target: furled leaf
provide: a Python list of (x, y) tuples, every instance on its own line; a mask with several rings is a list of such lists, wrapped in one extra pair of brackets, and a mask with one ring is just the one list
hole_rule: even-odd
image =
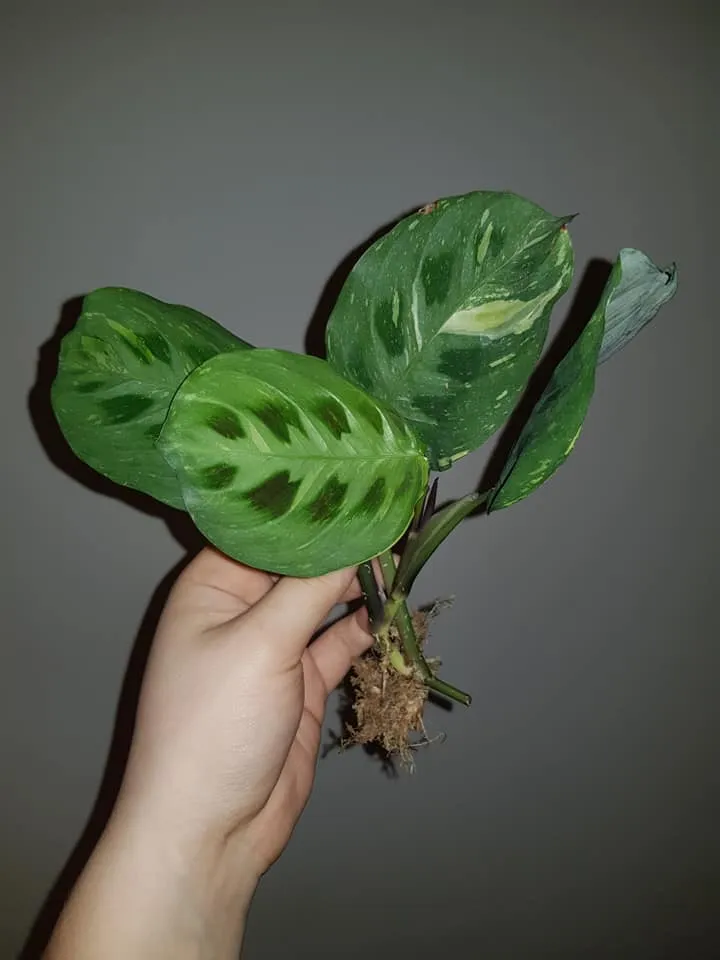
[(224, 553), (253, 566), (287, 575), (312, 576), (367, 560), (394, 544), (407, 528), (427, 480), (427, 463), (421, 445), (408, 426), (387, 408), (337, 374), (325, 361), (281, 351), (264, 349), (216, 356), (191, 374), (176, 393), (158, 444), (180, 480), (186, 507), (201, 531)]
[(404, 593), (408, 593), (415, 579), (432, 554), (465, 517), (481, 507), (487, 498), (487, 494), (472, 493), (445, 506), (432, 515), (422, 527), (410, 534), (397, 571), (394, 585)]
[(361, 256), (341, 291), (327, 328), (328, 361), (345, 377), (388, 404), (409, 423), (426, 444), (432, 468), (442, 469), (483, 442), (507, 419), (526, 383), (542, 350), (553, 304), (568, 289), (573, 269), (572, 246), (565, 226), (570, 217), (556, 218), (529, 201), (510, 193), (477, 192), (441, 200), (403, 220)]
[(155, 446), (173, 395), (183, 380), (196, 367), (216, 354), (249, 347), (213, 320), (190, 308), (165, 303), (145, 294), (125, 288), (103, 288), (86, 295), (78, 322), (62, 341), (58, 371), (52, 390), (52, 404), (59, 424), (72, 450), (93, 468), (118, 483), (144, 492), (175, 507), (184, 508), (177, 477)]
[(662, 304), (672, 296), (676, 288), (675, 271), (659, 271), (640, 250), (623, 249), (616, 260), (599, 304), (584, 331), (557, 367), (509, 456), (500, 481), (488, 504), (488, 512), (512, 505), (527, 496), (550, 477), (570, 454), (579, 435), (594, 391), (596, 367), (601, 361), (626, 344), (657, 312)]
[(675, 265), (665, 269), (658, 268), (646, 255), (639, 250), (624, 248), (619, 255), (616, 268), (622, 273), (620, 285), (607, 306), (605, 329), (598, 362), (602, 363), (624, 346), (652, 320), (663, 305), (673, 297), (677, 289), (677, 278)]

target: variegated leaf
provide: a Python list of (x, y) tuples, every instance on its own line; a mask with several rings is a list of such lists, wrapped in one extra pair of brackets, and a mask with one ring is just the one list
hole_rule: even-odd
[(606, 305), (618, 277), (613, 274), (606, 287), (602, 300), (584, 330), (557, 367), (530, 416), (510, 454), (501, 478), (488, 504), (488, 512), (507, 507), (526, 497), (549, 478), (569, 456), (579, 435), (594, 391), (597, 361), (604, 330)]
[(165, 303), (145, 294), (125, 288), (101, 288), (85, 297), (79, 322), (62, 340), (58, 371), (52, 390), (52, 404), (58, 422), (72, 450), (93, 468), (118, 483), (146, 493), (174, 507), (184, 508), (177, 478), (155, 445), (174, 393), (187, 374), (217, 353), (245, 349), (249, 346), (214, 321), (191, 308)]
[(542, 350), (553, 304), (569, 288), (573, 266), (572, 246), (565, 226), (570, 218), (556, 218), (531, 202), (511, 193), (478, 192), (442, 200), (401, 221), (391, 232), (373, 244), (357, 263), (342, 290), (327, 329), (328, 360), (344, 376), (383, 401), (410, 423), (426, 445), (432, 467), (442, 469), (484, 442), (507, 419), (527, 381)]
[(489, 503), (488, 512), (509, 506), (526, 497), (554, 474), (570, 454), (580, 433), (594, 391), (596, 368), (601, 361), (623, 346), (653, 317), (676, 290), (675, 271), (659, 271), (640, 250), (623, 249), (618, 256), (599, 303), (584, 331), (557, 367), (510, 454), (500, 482)]
[(265, 349), (216, 356), (191, 374), (176, 393), (159, 440), (160, 449), (180, 480), (186, 507), (200, 530), (224, 553), (255, 567), (293, 576), (312, 576), (367, 560), (394, 544), (406, 529), (427, 482), (427, 463), (421, 445), (408, 426), (387, 408), (337, 374), (325, 361), (281, 351)]

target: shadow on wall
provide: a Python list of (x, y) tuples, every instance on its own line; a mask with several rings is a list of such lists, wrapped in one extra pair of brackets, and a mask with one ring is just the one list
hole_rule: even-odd
[(129, 753), (140, 689), (151, 645), (159, 619), (173, 584), (190, 559), (189, 554), (165, 576), (155, 590), (139, 627), (126, 669), (116, 712), (112, 738), (99, 790), (86, 825), (66, 863), (47, 896), (37, 916), (18, 960), (40, 960), (64, 904), (105, 828), (117, 798)]
[(417, 212), (418, 207), (414, 207), (389, 221), (373, 233), (370, 237), (350, 251), (339, 263), (333, 271), (324, 286), (309, 322), (304, 342), (306, 354), (326, 359), (325, 333), (330, 316), (345, 283), (354, 266), (362, 256), (374, 243), (391, 230), (403, 219)]
[[(111, 496), (140, 511), (163, 520), (173, 536), (187, 552), (187, 556), (168, 573), (154, 591), (138, 631), (128, 663), (117, 708), (113, 735), (100, 788), (85, 828), (68, 860), (47, 896), (33, 925), (18, 960), (35, 960), (41, 956), (67, 897), (104, 829), (116, 799), (128, 756), (141, 684), (149, 651), (159, 618), (173, 584), (182, 570), (206, 543), (187, 515), (140, 493), (118, 485), (100, 475), (76, 457), (65, 441), (52, 411), (50, 396), (62, 338), (74, 325), (80, 314), (83, 297), (77, 296), (64, 303), (54, 335), (40, 348), (36, 379), (28, 399), (29, 414), (37, 434), (50, 461), (61, 470), (95, 492)], [(480, 484), (485, 490), (498, 476), (505, 458), (554, 369), (586, 324), (598, 302), (611, 268), (607, 261), (595, 260), (590, 262), (579, 286), (566, 320), (535, 372), (522, 399), (501, 435)], [(397, 223), (400, 217), (383, 227), (345, 257), (331, 274), (319, 298), (308, 327), (304, 345), (308, 354), (325, 356), (325, 328), (340, 291), (353, 266), (372, 243)], [(338, 709), (342, 734), (335, 739), (335, 746), (341, 741), (351, 715), (346, 687)], [(369, 745), (366, 751), (381, 762), (383, 771), (391, 776), (396, 772), (387, 757)]]
[(18, 960), (29, 960), (40, 957), (67, 897), (104, 829), (115, 802), (128, 757), (140, 688), (150, 647), (159, 618), (173, 584), (182, 570), (205, 543), (187, 515), (140, 493), (116, 484), (96, 472), (75, 456), (63, 436), (52, 411), (50, 393), (56, 371), (61, 339), (75, 324), (81, 312), (83, 297), (79, 296), (64, 302), (54, 334), (40, 349), (35, 382), (28, 397), (29, 414), (36, 432), (49, 459), (56, 467), (96, 493), (111, 496), (140, 511), (164, 521), (172, 535), (187, 552), (187, 556), (168, 573), (154, 591), (137, 633), (126, 669), (116, 713), (112, 739), (100, 787), (87, 823), (67, 862), (46, 898)]

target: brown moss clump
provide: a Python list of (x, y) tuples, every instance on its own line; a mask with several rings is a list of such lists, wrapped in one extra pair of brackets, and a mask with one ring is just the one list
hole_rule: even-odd
[(348, 742), (359, 744), (377, 743), (388, 754), (409, 763), (413, 734), (424, 733), (423, 713), (428, 691), (422, 681), (413, 675), (406, 676), (397, 672), (388, 662), (374, 654), (368, 654), (356, 663), (351, 678), (354, 694), (353, 704), (356, 722), (349, 730)]
[[(428, 741), (423, 719), (423, 713), (429, 690), (416, 672), (401, 673), (391, 663), (387, 654), (376, 648), (354, 663), (350, 681), (353, 691), (353, 708), (355, 721), (348, 726), (345, 744), (377, 745), (391, 758), (397, 758), (406, 766), (412, 767), (412, 749)], [(417, 612), (413, 618), (419, 643), (423, 645), (427, 635), (428, 615)], [(397, 644), (400, 638), (393, 634), (390, 638)]]

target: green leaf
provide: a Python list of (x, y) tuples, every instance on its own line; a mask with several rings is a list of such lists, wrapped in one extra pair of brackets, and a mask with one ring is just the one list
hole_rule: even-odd
[(607, 283), (601, 301), (580, 336), (557, 366), (508, 457), (501, 477), (488, 503), (488, 513), (511, 505), (525, 498), (550, 477), (569, 456), (579, 435), (594, 391), (596, 367), (605, 326), (606, 309), (620, 278), (619, 270), (616, 265)]
[(345, 377), (385, 402), (407, 421), (426, 444), (432, 468), (442, 469), (484, 442), (506, 420), (527, 381), (542, 350), (553, 304), (569, 287), (573, 266), (572, 246), (565, 225), (570, 218), (556, 218), (529, 201), (510, 193), (477, 192), (442, 200), (403, 220), (363, 254), (346, 281), (327, 326), (328, 361)]
[(211, 359), (187, 378), (174, 397), (158, 446), (179, 477), (187, 509), (204, 535), (223, 552), (249, 565), (286, 575), (311, 576), (365, 561), (396, 543), (407, 527), (427, 481), (427, 463), (421, 445), (408, 426), (385, 407), (341, 377), (324, 361), (281, 351), (265, 349), (228, 354)]
[(502, 476), (488, 505), (488, 512), (509, 506), (526, 497), (549, 478), (569, 456), (580, 433), (594, 390), (597, 365), (628, 342), (657, 312), (674, 293), (677, 286), (675, 270), (661, 271), (640, 251), (625, 248), (620, 252), (593, 316), (576, 342), (557, 367), (508, 458)]
[(155, 446), (173, 396), (182, 381), (197, 366), (218, 353), (246, 349), (250, 347), (214, 321), (189, 307), (164, 303), (145, 294), (125, 288), (103, 288), (86, 295), (78, 322), (62, 341), (57, 375), (52, 388), (52, 405), (63, 434), (78, 457), (115, 482), (144, 492), (172, 506), (183, 508), (182, 496), (175, 474)]
[(464, 518), (481, 507), (489, 494), (472, 493), (442, 508), (432, 515), (425, 525), (418, 530), (410, 533), (395, 577), (394, 588), (407, 595), (420, 571), (434, 552)]
[(625, 248), (620, 251), (617, 263), (621, 276), (620, 285), (607, 307), (605, 329), (598, 362), (602, 363), (623, 347), (653, 319), (661, 307), (673, 297), (677, 289), (677, 272), (674, 264), (664, 269), (659, 268), (640, 250)]

